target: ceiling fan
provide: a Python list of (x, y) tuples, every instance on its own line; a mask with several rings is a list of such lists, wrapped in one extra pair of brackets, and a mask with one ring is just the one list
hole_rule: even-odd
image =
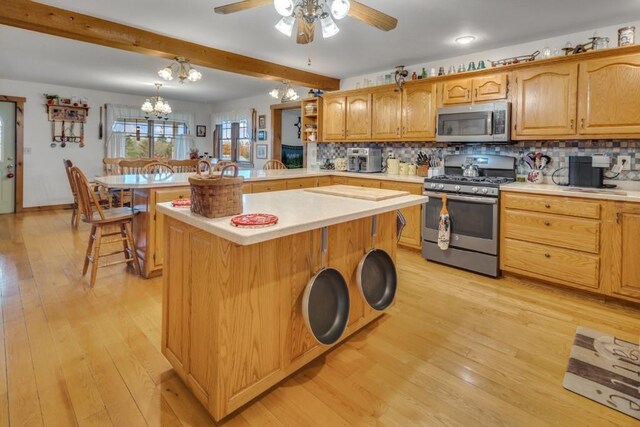
[(296, 39), (298, 44), (306, 44), (312, 42), (314, 38), (316, 23), (320, 22), (323, 38), (329, 38), (338, 33), (339, 29), (334, 20), (339, 20), (345, 17), (350, 16), (384, 31), (389, 31), (397, 27), (397, 19), (354, 0), (244, 0), (214, 8), (215, 12), (219, 14), (229, 14), (266, 5), (273, 4), (276, 10), (282, 17), (275, 27), (285, 35), (292, 36), (294, 24), (297, 24)]

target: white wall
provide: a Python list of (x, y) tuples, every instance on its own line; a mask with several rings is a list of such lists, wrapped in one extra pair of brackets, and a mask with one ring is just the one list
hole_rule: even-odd
[[(617, 30), (622, 27), (631, 25), (637, 27), (636, 44), (640, 44), (640, 21), (636, 21), (576, 33), (515, 45), (454, 57), (446, 58), (410, 65), (405, 68), (409, 70), (409, 79), (413, 70), (420, 74), (423, 66), (428, 71), (432, 67), (438, 70), (442, 65), (448, 72), (449, 66), (454, 65), (457, 69), (460, 64), (468, 65), (471, 60), (477, 64), (479, 60), (484, 60), (486, 65), (490, 67), (488, 60), (497, 60), (509, 57), (533, 54), (534, 51), (548, 47), (552, 49), (564, 47), (566, 42), (570, 41), (574, 47), (578, 44), (587, 43), (597, 30), (597, 36), (610, 38), (610, 47), (617, 47)], [(354, 89), (357, 83), (364, 87), (364, 78), (368, 79), (375, 84), (377, 76), (394, 73), (394, 70), (385, 69), (341, 80), (341, 90)], [(473, 44), (469, 44), (469, 51), (473, 50)]]
[[(70, 203), (72, 199), (62, 162), (63, 158), (69, 159), (83, 170), (89, 178), (102, 174), (102, 160), (104, 156), (104, 140), (98, 140), (99, 107), (106, 103), (130, 105), (140, 105), (144, 101), (143, 97), (38, 83), (0, 79), (0, 95), (26, 97), (24, 116), (24, 207), (43, 206)], [(88, 98), (90, 109), (85, 129), (85, 147), (81, 148), (76, 144), (69, 144), (64, 148), (51, 148), (51, 123), (48, 121), (43, 93), (56, 94), (65, 97), (75, 96)], [(175, 112), (193, 112), (196, 117), (196, 124), (207, 124), (207, 138), (197, 138), (196, 145), (201, 150), (212, 146), (210, 118), (213, 109), (210, 105), (195, 103), (168, 100)]]

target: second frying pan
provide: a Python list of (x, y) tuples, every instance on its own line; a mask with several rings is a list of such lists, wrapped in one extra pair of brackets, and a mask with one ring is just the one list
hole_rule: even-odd
[(395, 299), (397, 288), (397, 274), (394, 262), (390, 255), (386, 251), (376, 248), (377, 224), (377, 216), (373, 216), (372, 221), (372, 249), (366, 253), (360, 261), (357, 270), (357, 281), (358, 287), (363, 297), (369, 306), (375, 310), (380, 311), (384, 311), (392, 304)]

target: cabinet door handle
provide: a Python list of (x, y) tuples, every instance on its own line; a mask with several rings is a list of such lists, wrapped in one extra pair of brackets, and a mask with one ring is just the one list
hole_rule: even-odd
[(621, 216), (620, 212), (617, 212), (615, 215), (615, 220), (617, 224), (620, 224)]
[(551, 208), (551, 205), (547, 203), (548, 204), (543, 205), (546, 206), (544, 207), (548, 209)]
[(550, 221), (544, 221), (544, 225), (546, 226), (550, 226), (551, 225)]
[(570, 129), (572, 129), (573, 131), (574, 127), (574, 119), (571, 119), (570, 122)]
[(583, 129), (585, 128), (584, 119), (585, 118), (581, 118), (581, 128)]
[(552, 256), (548, 253), (546, 253), (543, 255), (547, 258), (550, 258)]
[(400, 136), (400, 127), (398, 127), (397, 130), (397, 136)]
[(478, 96), (478, 90), (476, 87), (475, 91), (475, 95), (474, 95), (476, 99)]

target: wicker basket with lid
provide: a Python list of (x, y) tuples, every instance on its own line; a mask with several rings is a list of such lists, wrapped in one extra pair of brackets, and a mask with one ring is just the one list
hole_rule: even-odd
[[(241, 214), (243, 210), (243, 205), (242, 190), (244, 178), (238, 176), (238, 168), (235, 164), (224, 166), (219, 175), (215, 174), (210, 170), (207, 175), (203, 175), (200, 171), (200, 165), (198, 166), (196, 175), (189, 177), (189, 181), (191, 188), (191, 211), (197, 214), (210, 218), (216, 218)], [(232, 170), (234, 174), (226, 174), (226, 172)]]

